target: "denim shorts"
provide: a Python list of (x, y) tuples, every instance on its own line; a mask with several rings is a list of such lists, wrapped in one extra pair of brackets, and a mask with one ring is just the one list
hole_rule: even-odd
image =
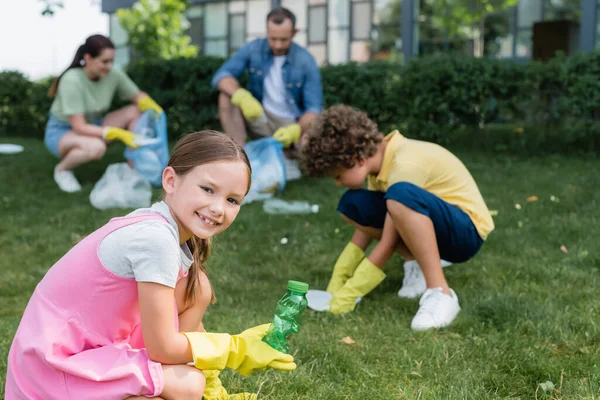
[[(45, 132), (44, 139), (45, 144), (48, 150), (55, 156), (60, 159), (59, 151), (58, 150), (60, 141), (64, 134), (72, 130), (72, 126), (67, 122), (59, 119), (50, 113)], [(99, 120), (93, 122), (93, 125), (102, 126), (102, 119), (97, 119)]]
[(437, 241), (440, 257), (445, 260), (457, 263), (464, 262), (471, 258), (479, 251), (483, 242), (469, 216), (458, 207), (450, 204), (431, 193), (413, 184), (406, 182), (399, 182), (389, 187), (387, 192), (370, 191), (365, 189), (349, 190), (341, 197), (337, 210), (343, 215), (362, 226), (382, 229), (387, 212), (386, 200), (394, 200), (430, 218), (433, 224)]

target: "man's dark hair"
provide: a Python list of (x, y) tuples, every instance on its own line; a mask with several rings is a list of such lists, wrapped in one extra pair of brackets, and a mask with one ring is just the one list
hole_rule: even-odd
[(292, 23), (293, 28), (295, 29), (296, 17), (291, 11), (286, 8), (282, 7), (278, 7), (273, 9), (268, 13), (266, 21), (271, 21), (276, 24), (279, 25), (283, 23), (285, 19), (290, 19)]

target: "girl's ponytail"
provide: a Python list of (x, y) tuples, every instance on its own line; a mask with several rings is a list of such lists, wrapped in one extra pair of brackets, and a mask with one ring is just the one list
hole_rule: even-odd
[(92, 35), (86, 39), (85, 43), (80, 46), (77, 51), (72, 62), (66, 70), (57, 78), (53, 82), (48, 92), (48, 96), (52, 97), (56, 96), (60, 80), (67, 71), (73, 68), (83, 68), (84, 54), (88, 54), (94, 58), (100, 55), (100, 54), (104, 49), (109, 48), (114, 49), (114, 45), (110, 39), (102, 35)]
[[(188, 279), (184, 300), (185, 306), (191, 305), (195, 302), (196, 291), (198, 290), (200, 274), (202, 272), (207, 273), (204, 264), (207, 260), (210, 254), (210, 239), (201, 239), (193, 236), (186, 242), (192, 253), (194, 261), (188, 272)], [(212, 301), (215, 300), (214, 292), (213, 290)]]

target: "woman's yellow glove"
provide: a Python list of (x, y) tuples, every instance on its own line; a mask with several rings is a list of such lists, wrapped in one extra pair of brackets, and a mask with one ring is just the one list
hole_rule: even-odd
[(201, 370), (222, 370), (227, 367), (235, 370), (245, 376), (249, 375), (258, 370), (269, 368), (288, 371), (296, 369), (296, 365), (292, 356), (275, 350), (262, 341), (270, 325), (265, 324), (247, 330), (238, 335), (232, 335), (221, 333), (191, 332), (183, 333), (189, 341), (193, 355), (193, 360), (195, 367)]
[(301, 134), (301, 128), (299, 124), (295, 123), (285, 127), (279, 128), (273, 135), (274, 138), (281, 143), (282, 143), (283, 147), (287, 148), (291, 146), (292, 144), (296, 144), (300, 138)]
[(137, 105), (140, 110), (140, 111), (144, 112), (150, 109), (156, 112), (157, 116), (159, 116), (163, 113), (163, 109), (151, 98), (149, 96), (145, 96), (139, 100)]
[(206, 379), (206, 384), (205, 389), (203, 395), (203, 400), (257, 400), (257, 395), (253, 393), (238, 393), (229, 395), (226, 390), (223, 386), (218, 376), (220, 371), (211, 370), (213, 371), (203, 371)]
[(140, 143), (144, 138), (129, 131), (121, 128), (113, 127), (105, 127), (103, 133), (103, 138), (106, 140), (120, 140), (128, 146), (132, 148), (137, 148), (141, 145)]
[(245, 89), (241, 88), (236, 90), (231, 98), (231, 103), (239, 107), (240, 107), (245, 119), (249, 121), (255, 120), (259, 118), (264, 114), (264, 110), (260, 102), (248, 91)]

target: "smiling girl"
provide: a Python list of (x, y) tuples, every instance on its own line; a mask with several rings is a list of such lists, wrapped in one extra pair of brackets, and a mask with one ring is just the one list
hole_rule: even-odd
[(115, 218), (85, 238), (58, 260), (37, 286), (28, 304), (10, 350), (6, 383), (6, 399), (74, 399), (103, 400), (152, 397), (166, 399), (219, 399), (228, 397), (217, 376), (219, 370), (229, 367), (244, 375), (269, 367), (284, 370), (294, 370), (293, 357), (276, 351), (261, 341), (269, 325), (265, 324), (236, 335), (206, 333), (202, 323), (203, 314), (214, 296), (203, 265), (209, 254), (210, 238), (228, 228), (235, 219), (250, 185), (251, 168), (244, 150), (225, 134), (212, 131), (202, 131), (185, 136), (176, 144), (162, 179), (164, 199), (147, 209), (139, 209), (124, 217)]

